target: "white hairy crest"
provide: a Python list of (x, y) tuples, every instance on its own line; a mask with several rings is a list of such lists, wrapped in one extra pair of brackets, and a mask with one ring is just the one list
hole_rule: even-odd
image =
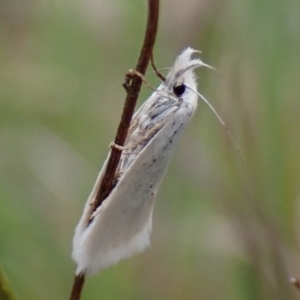
[(76, 228), (73, 240), (73, 250), (72, 255), (77, 264), (77, 274), (83, 273), (92, 274), (136, 253), (143, 251), (150, 243), (150, 236), (152, 224), (152, 216), (155, 194), (168, 166), (171, 156), (182, 133), (197, 108), (197, 85), (194, 73), (195, 68), (203, 66), (210, 67), (198, 59), (193, 59), (191, 54), (199, 52), (188, 47), (179, 55), (165, 80), (140, 108), (133, 117), (117, 171), (116, 178), (117, 184), (109, 195), (93, 214), (93, 218), (90, 223), (92, 211), (91, 204), (95, 199), (106, 166), (107, 160), (104, 164), (86, 204), (81, 218)]

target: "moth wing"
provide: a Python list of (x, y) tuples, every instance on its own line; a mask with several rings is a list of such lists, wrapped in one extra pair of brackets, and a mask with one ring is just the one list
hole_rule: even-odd
[(146, 247), (150, 245), (150, 236), (152, 225), (152, 214), (155, 194), (166, 171), (173, 152), (180, 136), (183, 130), (192, 116), (195, 109), (192, 105), (186, 105), (180, 108), (175, 114), (144, 148), (120, 179), (116, 187), (100, 206), (98, 212), (90, 225), (86, 228), (86, 220), (88, 220), (90, 213), (90, 203), (96, 195), (96, 191), (102, 176), (103, 168), (99, 175), (97, 181), (85, 207), (84, 213), (76, 229), (73, 244), (73, 251), (72, 255), (74, 259), (78, 264), (77, 273), (85, 272), (91, 274), (134, 254), (143, 251)]
[[(89, 222), (89, 219), (92, 212), (92, 208), (91, 203), (95, 200), (97, 191), (98, 191), (100, 184), (102, 178), (110, 155), (110, 151), (107, 157), (99, 174), (97, 178), (91, 193), (89, 196), (85, 206), (83, 212), (82, 216), (75, 230), (75, 234), (73, 240), (78, 240), (81, 235), (86, 228)], [(147, 111), (148, 107), (152, 106), (155, 101), (157, 100), (156, 92), (151, 95), (135, 113), (133, 116), (131, 124), (134, 124), (140, 115), (143, 115), (145, 111)], [(134, 128), (130, 128), (128, 133), (128, 137), (130, 135)]]

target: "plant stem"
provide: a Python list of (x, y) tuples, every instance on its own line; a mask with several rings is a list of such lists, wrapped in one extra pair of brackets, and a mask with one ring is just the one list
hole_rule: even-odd
[[(124, 86), (127, 92), (122, 115), (114, 142), (118, 145), (123, 146), (127, 135), (130, 124), (141, 88), (142, 80), (138, 73), (145, 75), (148, 64), (152, 54), (157, 32), (159, 15), (159, 0), (148, 0), (148, 10), (147, 25), (143, 44), (136, 68), (137, 73), (129, 72), (126, 77)], [(93, 213), (108, 196), (114, 187), (114, 183), (115, 173), (118, 166), (122, 151), (114, 147), (112, 147), (105, 172), (102, 178), (99, 189), (96, 194), (96, 198), (93, 204), (92, 211)], [(80, 298), (85, 279), (85, 274), (75, 275), (71, 293), (70, 300), (79, 300)]]
[[(142, 78), (133, 72), (132, 72), (127, 74), (126, 81), (126, 86), (127, 96), (125, 102), (121, 119), (114, 142), (118, 145), (123, 146), (125, 141), (140, 91), (142, 83)], [(144, 76), (152, 54), (152, 50), (154, 45), (158, 26), (159, 6), (159, 0), (148, 0), (148, 15), (147, 26), (143, 46), (141, 50), (139, 59), (135, 70)], [(97, 209), (110, 193), (114, 186), (114, 180), (115, 174), (121, 155), (122, 151), (113, 146), (110, 155), (105, 172), (95, 199), (93, 203), (93, 212)]]

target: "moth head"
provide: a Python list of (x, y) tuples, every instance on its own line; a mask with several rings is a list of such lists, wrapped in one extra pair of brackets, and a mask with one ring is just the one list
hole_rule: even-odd
[(200, 53), (200, 52), (191, 48), (186, 48), (178, 57), (175, 62), (173, 66), (166, 77), (163, 88), (174, 96), (188, 102), (192, 102), (196, 101), (197, 96), (191, 94), (196, 94), (192, 92), (197, 90), (197, 84), (194, 69), (203, 66), (212, 68), (201, 61), (201, 60), (196, 58), (192, 58), (193, 53)]

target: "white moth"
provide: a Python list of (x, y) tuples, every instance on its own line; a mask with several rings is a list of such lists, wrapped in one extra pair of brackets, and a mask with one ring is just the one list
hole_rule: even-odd
[(134, 115), (131, 124), (117, 171), (118, 176), (116, 185), (110, 194), (93, 214), (93, 218), (90, 223), (92, 211), (91, 204), (95, 199), (107, 161), (104, 164), (86, 204), (81, 218), (76, 228), (73, 240), (73, 249), (72, 256), (77, 264), (76, 274), (92, 274), (136, 253), (142, 252), (150, 243), (150, 236), (152, 225), (152, 216), (155, 194), (165, 173), (174, 150), (181, 134), (196, 110), (197, 104), (197, 96), (196, 92), (197, 86), (194, 73), (195, 68), (203, 66), (210, 67), (198, 59), (192, 59), (192, 53), (199, 52), (188, 47), (179, 55), (164, 81)]

